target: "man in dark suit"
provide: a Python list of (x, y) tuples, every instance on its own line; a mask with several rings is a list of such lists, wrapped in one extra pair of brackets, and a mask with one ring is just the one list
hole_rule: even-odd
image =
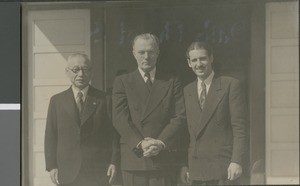
[(242, 175), (242, 161), (246, 146), (246, 134), (245, 130), (246, 124), (246, 103), (243, 91), (239, 80), (235, 79), (231, 77), (215, 75), (212, 68), (213, 58), (212, 48), (208, 44), (200, 42), (193, 42), (187, 50), (187, 60), (189, 66), (197, 76), (196, 80), (188, 85), (184, 89), (184, 94), (187, 120), (190, 137), (190, 143), (188, 151), (188, 167), (183, 167), (181, 177), (184, 182), (187, 177), (192, 183), (192, 185), (200, 185), (235, 184), (232, 182)]
[(116, 150), (117, 146), (112, 146), (113, 129), (107, 112), (106, 95), (102, 92), (89, 85), (91, 74), (91, 63), (86, 54), (75, 53), (68, 57), (68, 64), (66, 69), (66, 73), (73, 85), (67, 90), (53, 96), (50, 101), (48, 111), (45, 135), (45, 150), (46, 170), (50, 172), (50, 176), (53, 183), (57, 185), (72, 186), (99, 186), (108, 185), (108, 181), (112, 182), (116, 173), (116, 167), (117, 157)]
[(185, 130), (184, 106), (183, 93), (178, 79), (170, 77), (164, 73), (160, 73), (156, 66), (157, 60), (159, 53), (159, 42), (157, 37), (151, 34), (142, 34), (135, 37), (133, 44), (133, 54), (137, 62), (138, 69), (130, 73), (116, 77), (113, 89), (113, 124), (121, 137), (120, 141), (121, 155), (121, 166), (124, 186), (170, 186), (176, 185), (178, 171), (178, 165), (182, 158), (179, 146), (180, 142), (180, 133)]

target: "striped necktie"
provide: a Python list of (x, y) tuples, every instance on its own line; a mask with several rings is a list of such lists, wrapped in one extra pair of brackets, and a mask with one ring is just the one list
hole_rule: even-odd
[(150, 73), (145, 73), (145, 77), (147, 78), (146, 83), (147, 86), (149, 91), (151, 90), (152, 84), (150, 77)]
[(200, 106), (203, 111), (203, 109), (206, 97), (206, 86), (203, 80), (201, 83), (202, 92), (201, 90), (201, 92), (199, 100), (200, 102)]
[(80, 116), (81, 115), (83, 108), (83, 94), (80, 90), (77, 95), (76, 101), (77, 107), (79, 111)]

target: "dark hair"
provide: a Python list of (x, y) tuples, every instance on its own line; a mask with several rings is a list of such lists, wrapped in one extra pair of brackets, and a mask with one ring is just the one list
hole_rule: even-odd
[(193, 42), (188, 48), (186, 52), (186, 56), (188, 60), (189, 58), (189, 52), (193, 50), (199, 49), (203, 49), (207, 51), (208, 56), (212, 56), (213, 54), (213, 50), (211, 45), (207, 43), (203, 42)]

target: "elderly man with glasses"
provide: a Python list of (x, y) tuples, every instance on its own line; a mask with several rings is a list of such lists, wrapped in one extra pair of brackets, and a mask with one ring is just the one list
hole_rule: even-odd
[(46, 170), (50, 172), (50, 177), (53, 183), (57, 185), (72, 186), (99, 186), (107, 185), (112, 182), (116, 174), (116, 164), (118, 161), (118, 146), (112, 145), (113, 137), (113, 128), (110, 121), (108, 113), (105, 93), (96, 89), (89, 84), (91, 77), (91, 63), (87, 55), (76, 53), (69, 56), (67, 62), (66, 74), (69, 78), (72, 84), (70, 88), (60, 93), (53, 96), (50, 101), (47, 118), (45, 136), (45, 150)]

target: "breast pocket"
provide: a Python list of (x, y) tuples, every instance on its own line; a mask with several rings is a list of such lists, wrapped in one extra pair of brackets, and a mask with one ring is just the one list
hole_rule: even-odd
[(129, 108), (130, 112), (139, 112), (140, 108), (140, 107), (139, 103), (135, 102), (131, 104), (129, 104)]
[(225, 107), (221, 108), (223, 107), (219, 108), (218, 108), (216, 113), (217, 115), (217, 123), (218, 125), (222, 125), (228, 123), (228, 122), (230, 118), (230, 113), (229, 108), (223, 108)]
[(162, 107), (163, 111), (168, 112), (169, 112), (171, 104), (169, 100), (170, 99), (163, 99), (162, 103)]
[(133, 104), (133, 108), (135, 111), (139, 111), (139, 107), (140, 108), (138, 103), (134, 103), (136, 104)]

